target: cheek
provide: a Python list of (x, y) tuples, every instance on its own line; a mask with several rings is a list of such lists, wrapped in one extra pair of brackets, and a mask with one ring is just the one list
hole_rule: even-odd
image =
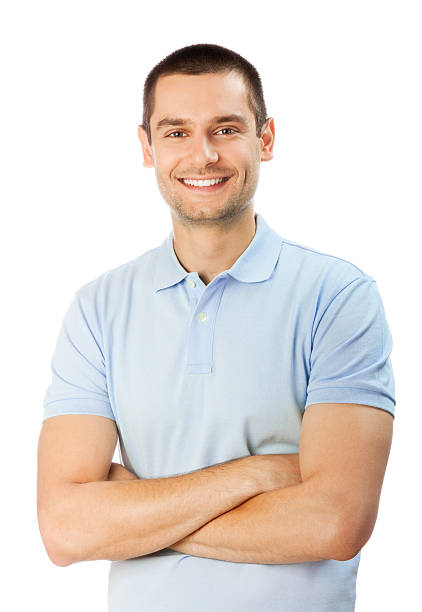
[(251, 146), (251, 144), (245, 142), (239, 145), (239, 142), (235, 143), (227, 143), (221, 150), (221, 155), (225, 157), (229, 161), (240, 170), (243, 168), (249, 168), (252, 164), (256, 164), (257, 160), (257, 150), (255, 146)]
[(167, 147), (165, 148), (157, 148), (155, 154), (154, 161), (159, 169), (159, 173), (162, 175), (167, 175), (175, 171), (175, 170), (180, 164), (183, 157), (180, 152), (173, 151)]

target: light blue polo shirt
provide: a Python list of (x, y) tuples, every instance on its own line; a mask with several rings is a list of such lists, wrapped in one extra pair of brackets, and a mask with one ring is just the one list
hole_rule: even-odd
[[(52, 381), (45, 394), (43, 420), (54, 415), (74, 413), (100, 415), (117, 421), (122, 462), (141, 479), (173, 476), (252, 454), (298, 453), (302, 417), (307, 406), (319, 402), (361, 403), (395, 413), (394, 380), (391, 362), (392, 339), (376, 282), (352, 263), (282, 238), (257, 212), (255, 237), (230, 269), (223, 271), (206, 286), (196, 272), (186, 272), (173, 250), (173, 230), (159, 246), (118, 267), (108, 271), (78, 289), (66, 312), (51, 362)], [(330, 560), (289, 564), (260, 564), (231, 562), (188, 555), (168, 549), (151, 554), (110, 564), (108, 599), (110, 612), (305, 612), (353, 612), (359, 553), (349, 561)]]

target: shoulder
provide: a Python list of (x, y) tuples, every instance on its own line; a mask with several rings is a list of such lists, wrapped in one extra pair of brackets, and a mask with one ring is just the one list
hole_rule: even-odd
[(365, 271), (352, 262), (336, 255), (321, 251), (306, 245), (283, 238), (283, 251), (293, 260), (299, 261), (313, 267), (317, 270), (329, 269), (347, 272), (352, 276), (359, 277), (364, 276), (373, 280)]
[(365, 271), (351, 261), (345, 259), (333, 254), (325, 252), (297, 242), (283, 238), (280, 260), (282, 268), (288, 269), (294, 276), (296, 280), (302, 280), (308, 286), (318, 287), (321, 290), (326, 290), (331, 293), (340, 290), (345, 287), (350, 283), (358, 280), (370, 282), (374, 282), (374, 279)]
[(103, 272), (78, 288), (75, 293), (76, 298), (83, 304), (87, 304), (102, 310), (106, 307), (109, 308), (114, 304), (122, 303), (124, 296), (128, 295), (134, 287), (145, 288), (151, 283), (155, 267), (156, 257), (159, 247), (157, 246), (143, 253), (135, 258)]
[(372, 299), (373, 287), (376, 283), (373, 278), (353, 262), (332, 254), (284, 238), (277, 267), (276, 280), (278, 289), (283, 296), (286, 292), (292, 299), (292, 303), (300, 303), (301, 307), (312, 313), (313, 319), (318, 320), (333, 300), (349, 300), (351, 296), (364, 296), (365, 300)]

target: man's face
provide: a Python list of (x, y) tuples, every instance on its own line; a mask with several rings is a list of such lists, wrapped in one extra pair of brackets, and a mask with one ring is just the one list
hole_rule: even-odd
[[(150, 123), (152, 144), (149, 148), (144, 130), (140, 128), (140, 135), (144, 152), (144, 166), (155, 168), (159, 190), (177, 218), (184, 222), (199, 224), (226, 224), (251, 204), (256, 190), (259, 176), (260, 161), (272, 158), (271, 148), (262, 154), (267, 140), (256, 136), (255, 118), (247, 102), (247, 90), (241, 76), (237, 72), (221, 73), (194, 75), (176, 74), (160, 77), (156, 83), (154, 108)], [(187, 184), (193, 180), (217, 180), (216, 184)], [(271, 130), (266, 123), (266, 134), (274, 128), (271, 121)]]

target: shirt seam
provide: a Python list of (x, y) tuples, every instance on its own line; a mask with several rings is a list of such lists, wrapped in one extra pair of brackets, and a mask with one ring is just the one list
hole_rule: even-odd
[(374, 389), (369, 389), (360, 387), (352, 386), (329, 386), (327, 387), (320, 387), (312, 389), (308, 392), (308, 395), (313, 392), (314, 392), (327, 389), (351, 389), (356, 390), (369, 391), (370, 393), (381, 394), (377, 391), (372, 390)]
[(312, 333), (312, 344), (313, 346), (315, 336), (317, 332), (318, 328), (326, 313), (328, 309), (337, 297), (353, 283), (354, 283), (363, 279), (365, 280), (369, 280), (370, 284), (375, 283), (375, 280), (365, 275), (365, 277), (359, 277), (352, 280), (339, 290), (331, 299), (324, 309), (321, 315), (315, 328)]

